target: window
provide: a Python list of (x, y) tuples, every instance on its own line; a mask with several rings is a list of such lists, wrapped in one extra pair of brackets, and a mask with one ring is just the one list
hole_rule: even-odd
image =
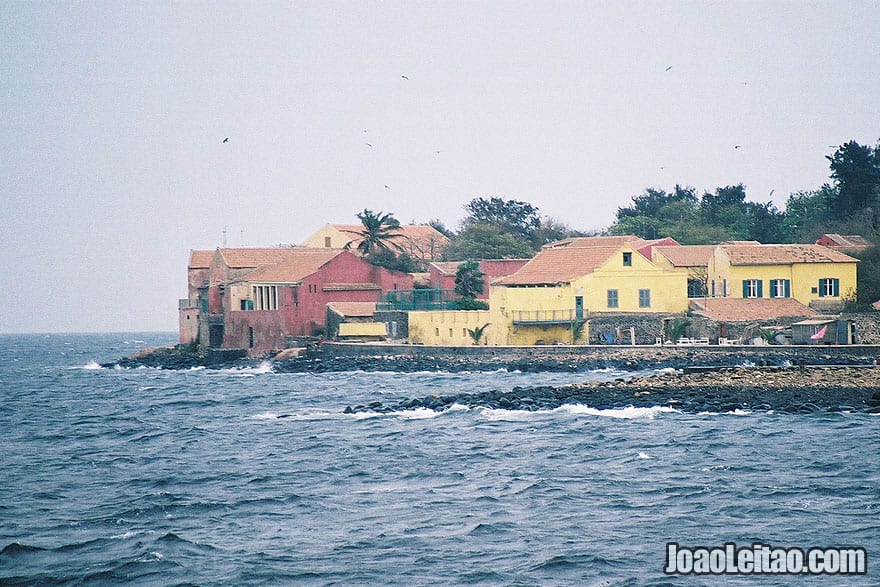
[(619, 304), (618, 295), (618, 290), (614, 289), (608, 289), (607, 292), (607, 308), (617, 308)]
[(331, 237), (329, 236), (325, 236), (324, 239), (324, 247), (327, 248), (331, 248)]
[(819, 280), (819, 285), (818, 292), (820, 297), (839, 297), (839, 279), (835, 278), (823, 278)]
[(240, 310), (245, 311), (250, 311), (254, 309), (253, 300), (247, 299), (240, 299)]
[(649, 308), (651, 304), (651, 296), (650, 289), (639, 289), (639, 308)]
[(632, 253), (630, 252), (624, 252), (622, 253), (623, 257), (623, 265), (626, 266), (632, 266)]
[(770, 281), (770, 298), (786, 298), (790, 297), (790, 280), (784, 279), (774, 279)]
[(273, 311), (278, 309), (277, 286), (252, 286), (253, 310), (269, 310)]
[(762, 281), (755, 279), (749, 279), (747, 280), (743, 280), (743, 298), (762, 298)]

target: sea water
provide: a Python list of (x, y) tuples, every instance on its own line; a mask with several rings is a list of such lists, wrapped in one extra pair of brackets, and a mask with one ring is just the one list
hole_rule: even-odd
[[(275, 585), (692, 585), (743, 584), (880, 585), (880, 417), (851, 413), (797, 415), (761, 412), (685, 414), (666, 407), (604, 410), (573, 404), (550, 411), (527, 412), (458, 407), (439, 413), (422, 409), (389, 414), (343, 414), (346, 405), (533, 385), (552, 385), (620, 377), (619, 372), (525, 374), (516, 372), (424, 373), (357, 372), (310, 374), (274, 374), (270, 363), (243, 369), (108, 369), (98, 366), (147, 346), (174, 343), (171, 334), (2, 335), (0, 346), (0, 583), (44, 585)], [(664, 574), (666, 543), (696, 546), (768, 544), (785, 547), (861, 546), (868, 551), (868, 574), (843, 576), (697, 577)]]

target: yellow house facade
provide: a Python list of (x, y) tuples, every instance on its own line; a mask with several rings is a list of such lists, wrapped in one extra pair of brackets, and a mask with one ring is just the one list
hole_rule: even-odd
[(720, 244), (714, 251), (708, 265), (710, 297), (728, 297), (748, 299), (777, 298), (792, 298), (805, 305), (826, 302), (839, 302), (855, 296), (858, 260), (842, 253), (820, 245), (790, 244)]
[(474, 344), (467, 330), (486, 324), (481, 345), (583, 344), (589, 342), (588, 317), (596, 313), (675, 313), (687, 311), (687, 270), (654, 263), (650, 258), (650, 242), (634, 236), (574, 238), (548, 245), (517, 272), (491, 283), (489, 297), (490, 310), (475, 312), (410, 312), (409, 317), (410, 340), (422, 344)]

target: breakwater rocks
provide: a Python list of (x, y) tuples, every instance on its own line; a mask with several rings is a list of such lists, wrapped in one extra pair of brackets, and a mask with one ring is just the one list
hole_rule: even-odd
[(415, 398), (388, 404), (378, 402), (345, 408), (345, 413), (371, 412), (380, 413), (397, 412), (421, 408), (442, 411), (455, 405), (529, 411), (554, 409), (567, 404), (578, 404), (600, 409), (665, 406), (687, 413), (750, 411), (770, 411), (794, 413), (833, 412), (843, 411), (880, 413), (880, 368), (871, 367), (811, 368), (735, 368), (699, 373), (666, 372), (652, 377), (620, 378), (612, 382), (578, 384), (562, 386), (515, 387), (510, 391), (485, 391), (469, 394)]
[[(759, 366), (813, 365), (873, 365), (880, 356), (880, 346), (719, 346), (697, 347), (657, 346), (454, 347), (433, 347), (414, 345), (384, 345), (337, 343), (326, 343), (305, 349), (293, 356), (289, 352), (272, 361), (274, 371), (280, 373), (370, 371), (408, 372), (431, 371), (459, 372), (504, 370), (526, 372), (584, 372), (600, 369), (635, 371), (666, 368), (680, 369), (706, 367), (754, 365)], [(187, 346), (144, 350), (135, 355), (102, 366), (132, 368), (141, 366), (170, 369), (188, 369), (200, 366), (219, 368), (254, 366), (267, 359), (245, 358), (245, 351), (216, 349), (198, 353)]]

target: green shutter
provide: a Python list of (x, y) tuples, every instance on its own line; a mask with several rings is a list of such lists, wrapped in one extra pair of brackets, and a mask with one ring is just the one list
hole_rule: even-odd
[(825, 292), (823, 286), (823, 281), (821, 278), (818, 283), (818, 291), (819, 297), (825, 297)]
[(763, 294), (762, 290), (763, 280), (757, 280), (757, 298), (762, 298)]
[(775, 298), (776, 296), (776, 291), (777, 281), (779, 280), (770, 280), (770, 284), (769, 297), (771, 298)]
[(784, 279), (784, 293), (786, 298), (787, 298), (791, 297), (791, 293), (790, 280), (786, 279), (785, 281)]
[(742, 295), (743, 299), (748, 298), (749, 290), (748, 280), (743, 280), (742, 285)]
[(839, 279), (835, 278), (832, 283), (833, 283), (833, 294), (835, 297), (839, 297), (840, 293), (840, 288)]

